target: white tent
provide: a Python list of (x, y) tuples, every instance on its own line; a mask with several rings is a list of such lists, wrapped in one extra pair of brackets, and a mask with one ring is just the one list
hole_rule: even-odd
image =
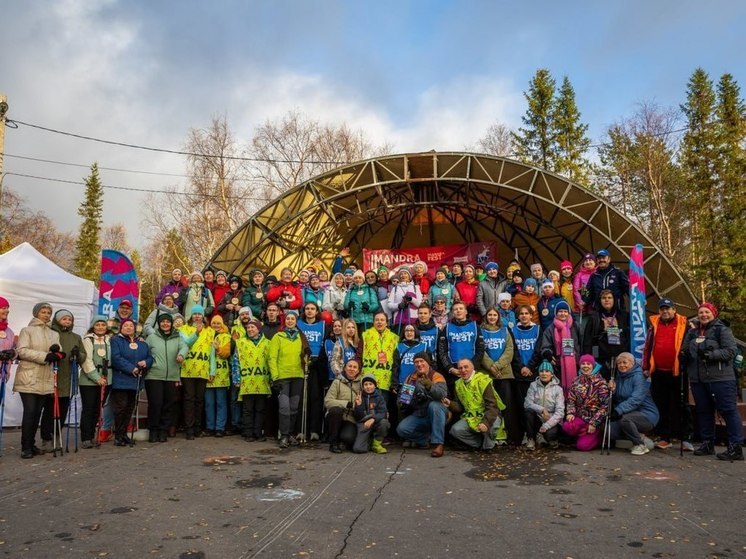
[[(36, 303), (44, 301), (50, 303), (54, 311), (65, 308), (74, 315), (74, 331), (82, 335), (88, 330), (90, 321), (97, 306), (98, 292), (93, 282), (78, 277), (65, 271), (37, 251), (31, 244), (25, 242), (0, 256), (0, 295), (6, 298), (10, 304), (9, 325), (16, 335), (28, 324), (32, 317), (32, 309)], [(22, 417), (22, 405), (19, 395), (12, 390), (16, 367), (12, 367), (10, 380), (6, 390), (4, 426), (20, 426)]]

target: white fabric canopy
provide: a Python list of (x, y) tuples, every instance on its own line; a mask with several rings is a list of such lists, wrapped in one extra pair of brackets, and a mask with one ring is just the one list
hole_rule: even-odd
[[(42, 301), (50, 303), (54, 312), (65, 308), (74, 315), (74, 331), (82, 335), (88, 330), (90, 321), (97, 306), (98, 292), (93, 282), (70, 274), (37, 251), (31, 244), (25, 242), (0, 256), (0, 294), (10, 302), (9, 326), (17, 336), (22, 328), (30, 322), (34, 305)], [(12, 391), (15, 373), (15, 365), (11, 369), (11, 375), (6, 391), (4, 426), (21, 426), (22, 408), (20, 396)]]

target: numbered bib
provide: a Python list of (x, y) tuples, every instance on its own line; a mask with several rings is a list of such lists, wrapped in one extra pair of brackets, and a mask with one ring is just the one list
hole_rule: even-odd
[(621, 345), (621, 329), (616, 326), (611, 326), (606, 329), (607, 334), (607, 338), (609, 345)]
[(572, 338), (562, 338), (562, 356), (569, 356), (574, 355), (574, 342)]

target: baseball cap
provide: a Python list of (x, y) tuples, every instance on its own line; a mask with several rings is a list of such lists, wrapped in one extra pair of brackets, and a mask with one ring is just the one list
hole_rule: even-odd
[(667, 298), (663, 298), (659, 300), (658, 307), (660, 309), (664, 307), (671, 307), (671, 308), (675, 307), (675, 306), (672, 300)]

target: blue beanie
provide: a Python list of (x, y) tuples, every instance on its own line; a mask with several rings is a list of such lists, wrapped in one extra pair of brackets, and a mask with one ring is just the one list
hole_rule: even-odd
[(497, 263), (493, 262), (488, 262), (485, 267), (485, 271), (489, 271), (493, 269), (496, 270), (500, 269), (499, 268), (499, 266)]
[(191, 311), (191, 315), (198, 314), (204, 315), (204, 309), (201, 305), (197, 304), (192, 307)]
[(567, 301), (563, 299), (556, 304), (554, 309), (556, 314), (557, 311), (561, 310), (565, 310), (569, 312), (571, 311), (570, 307)]
[(528, 278), (523, 282), (524, 288), (530, 286), (536, 289), (537, 287), (537, 283), (535, 279), (533, 278)]

